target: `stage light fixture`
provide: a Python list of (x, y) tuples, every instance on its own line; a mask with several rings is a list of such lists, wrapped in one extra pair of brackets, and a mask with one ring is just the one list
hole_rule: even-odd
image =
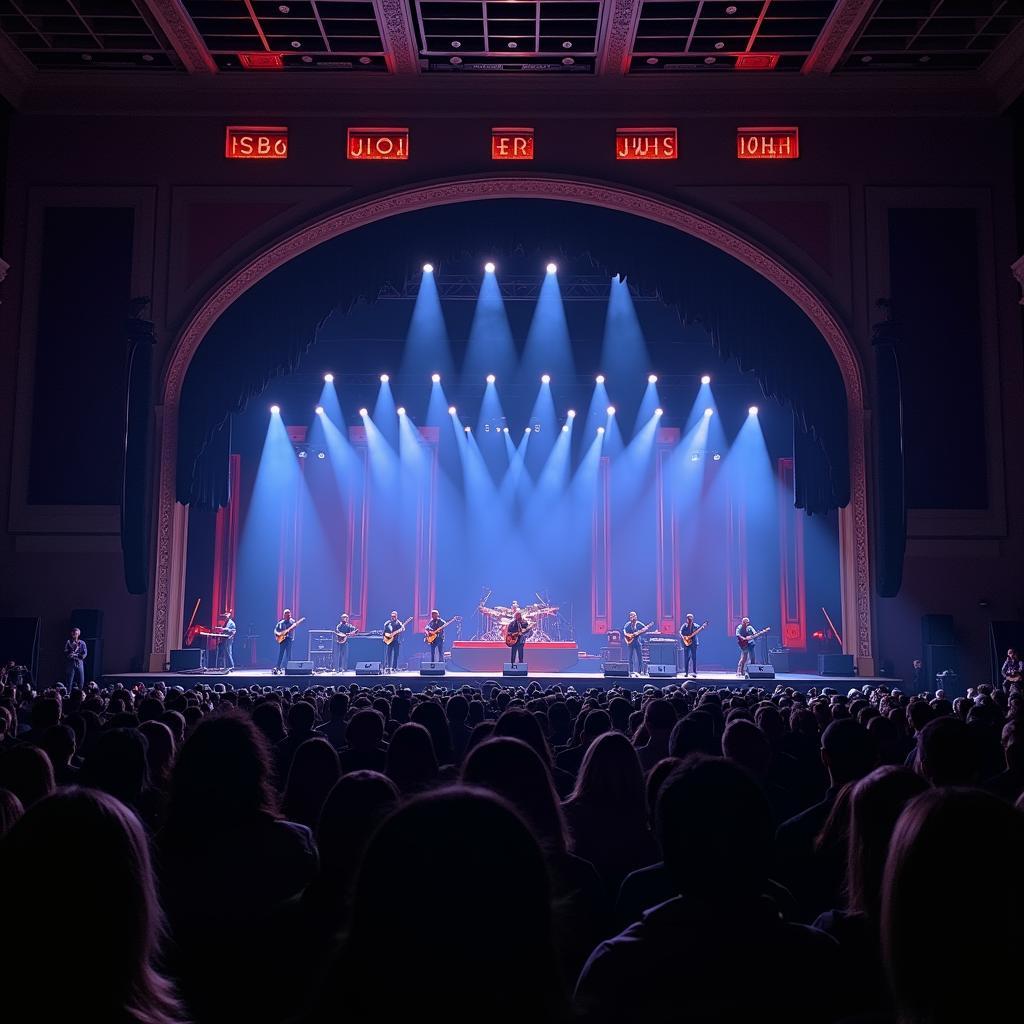
[(711, 417), (713, 414), (713, 410), (711, 407), (707, 407), (704, 411), (704, 417)]
[(527, 435), (532, 433), (532, 429), (530, 426), (526, 426), (524, 430), (524, 434), (528, 434)]
[(299, 449), (297, 452), (298, 457), (301, 459), (306, 459), (308, 456), (308, 452), (304, 449)]
[(365, 407), (358, 410), (360, 417), (367, 418), (368, 412)]
[(701, 385), (709, 385), (711, 381), (711, 377), (705, 374), (701, 378)]
[(596, 376), (596, 383), (599, 385), (603, 385), (605, 382), (605, 376), (601, 374)]
[(434, 268), (432, 264), (428, 262), (424, 263), (422, 269), (424, 273), (432, 273)]
[(329, 372), (324, 375), (324, 381), (329, 384), (334, 382), (334, 375)]
[(485, 264), (484, 268), (487, 273), (494, 273), (495, 269), (495, 264), (489, 261)]
[(496, 379), (494, 374), (489, 374), (486, 378), (487, 384), (494, 384)]
[(380, 383), (384, 384), (388, 383), (390, 378), (388, 374), (385, 373), (380, 375)]
[(557, 265), (550, 261), (547, 265), (546, 270), (548, 274), (555, 274), (557, 271)]
[(441, 382), (441, 375), (436, 372), (432, 374), (432, 382), (436, 384)]
[(606, 411), (608, 416), (614, 416), (616, 411), (615, 406), (609, 405)]
[(661, 407), (657, 407), (655, 411), (655, 415), (659, 417), (663, 415), (663, 410)]
[(750, 415), (755, 416), (757, 415), (759, 411), (757, 405), (753, 405), (749, 407), (748, 412)]
[(544, 373), (541, 378), (541, 382), (546, 385), (550, 383), (550, 375)]
[(464, 433), (468, 434), (472, 432), (470, 426), (467, 425), (463, 427)]
[(317, 456), (318, 460), (326, 460), (326, 452), (322, 450), (317, 452)]
[(406, 410), (404, 406), (399, 406), (396, 411), (398, 416), (403, 416), (406, 414)]
[(503, 432), (506, 434), (510, 433), (509, 432), (509, 428), (510, 427), (506, 426), (503, 428)]
[(648, 375), (648, 383), (652, 385), (657, 383), (658, 379), (657, 375), (653, 374)]
[(571, 419), (575, 418), (577, 412), (573, 409), (569, 409), (567, 413), (567, 418)]
[(449, 414), (454, 416), (456, 414), (457, 410), (455, 406), (451, 405), (448, 409)]
[(569, 431), (569, 427), (566, 423), (561, 428), (563, 433), (567, 433)]
[(693, 462), (698, 462), (700, 458), (699, 453), (695, 453), (690, 456), (690, 461)]
[(602, 435), (605, 433), (605, 429), (602, 425), (597, 428), (597, 433), (598, 435)]
[(270, 410), (271, 414), (276, 415), (280, 414), (280, 407), (277, 404), (271, 405)]
[(721, 460), (721, 454), (719, 453), (714, 453), (713, 456), (713, 461), (717, 462)]
[(321, 416), (324, 414), (324, 408), (319, 405), (315, 409), (316, 415)]

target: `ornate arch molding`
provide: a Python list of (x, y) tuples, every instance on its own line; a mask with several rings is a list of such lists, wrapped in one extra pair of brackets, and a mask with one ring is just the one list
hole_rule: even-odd
[(747, 265), (776, 286), (803, 310), (828, 343), (843, 377), (848, 399), (851, 484), (851, 503), (840, 515), (840, 537), (844, 631), (848, 649), (868, 670), (873, 670), (867, 499), (864, 378), (857, 353), (847, 329), (831, 306), (801, 275), (768, 250), (707, 215), (666, 199), (612, 184), (551, 177), (482, 177), (417, 186), (360, 200), (297, 230), (258, 254), (227, 277), (202, 300), (180, 332), (172, 348), (161, 385), (162, 404), (158, 421), (160, 451), (155, 553), (151, 591), (150, 670), (162, 670), (170, 647), (169, 638), (180, 634), (188, 512), (175, 502), (178, 411), (183, 384), (190, 362), (214, 322), (246, 290), (289, 260), (339, 235), (377, 221), (424, 208), (484, 199), (529, 198), (565, 201), (608, 208), (659, 222), (705, 241)]

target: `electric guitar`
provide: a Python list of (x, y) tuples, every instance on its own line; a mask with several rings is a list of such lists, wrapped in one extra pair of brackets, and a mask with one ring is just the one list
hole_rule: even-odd
[(689, 636), (680, 634), (681, 641), (685, 647), (689, 647), (693, 645), (696, 636), (709, 625), (709, 620), (705, 620), (702, 624), (695, 629)]
[(738, 646), (744, 651), (753, 645), (755, 640), (769, 632), (772, 627), (767, 627), (749, 636), (745, 637), (738, 636), (737, 639)]
[(292, 631), (305, 620), (305, 616), (295, 621), (282, 632), (277, 632), (275, 629), (275, 639), (278, 644), (283, 644)]
[(636, 639), (648, 630), (654, 625), (653, 619), (652, 621), (633, 632), (625, 630), (623, 632), (627, 645), (632, 645)]
[(535, 628), (536, 623), (530, 623), (520, 630), (516, 632), (509, 632), (510, 627), (506, 627), (505, 642), (506, 646), (510, 648), (514, 646), (531, 631)]
[(389, 633), (386, 632), (382, 634), (382, 639), (385, 645), (390, 646), (401, 633), (405, 631), (406, 626), (413, 620), (412, 615)]
[(461, 615), (456, 615), (451, 618), (435, 629), (425, 628), (425, 640), (427, 644), (432, 644), (447, 626), (461, 619)]

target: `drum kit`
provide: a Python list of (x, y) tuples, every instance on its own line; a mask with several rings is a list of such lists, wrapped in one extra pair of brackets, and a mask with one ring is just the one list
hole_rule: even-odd
[[(505, 606), (486, 606), (486, 600), (489, 595), (489, 591), (477, 608), (483, 618), (482, 629), (475, 639), (490, 641), (504, 641), (505, 630), (514, 617), (516, 608)], [(535, 626), (528, 636), (526, 642), (549, 642), (553, 639), (544, 628), (545, 620), (557, 615), (559, 607), (541, 600), (520, 608), (524, 619)]]

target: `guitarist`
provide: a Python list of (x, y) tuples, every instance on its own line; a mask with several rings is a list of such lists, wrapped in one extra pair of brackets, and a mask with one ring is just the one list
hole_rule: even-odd
[[(335, 629), (336, 636), (339, 641), (336, 645), (337, 650), (335, 666), (335, 670), (339, 672), (347, 672), (349, 650), (347, 639), (357, 628), (351, 624), (347, 613), (343, 613)], [(342, 641), (343, 636), (347, 640)]]
[(430, 663), (443, 663), (444, 631), (445, 622), (440, 616), (437, 609), (431, 611), (431, 617), (426, 624), (426, 629), (432, 631), (438, 631), (433, 640), (426, 642), (430, 652)]
[[(389, 644), (385, 644), (385, 673), (389, 673), (398, 669), (399, 648), (401, 641), (396, 635), (394, 640)], [(399, 634), (404, 631), (404, 626), (399, 620), (397, 611), (392, 611), (389, 618), (384, 625), (383, 630), (385, 637), (394, 634)]]
[(506, 630), (506, 636), (514, 638), (514, 642), (510, 647), (510, 660), (512, 664), (524, 661), (525, 635), (531, 627), (523, 617), (522, 611), (513, 603), (515, 609), (513, 618)]
[(636, 611), (630, 611), (627, 622), (623, 627), (623, 636), (635, 636), (630, 642), (627, 637), (627, 647), (629, 667), (632, 676), (633, 671), (634, 657), (636, 662), (636, 672), (638, 676), (643, 672), (642, 649), (639, 640), (639, 635), (645, 627), (639, 624)]
[[(279, 645), (279, 652), (276, 666), (272, 673), (276, 675), (282, 673), (284, 664), (291, 659), (292, 647), (294, 639), (294, 630), (290, 630)], [(274, 627), (275, 636), (280, 637), (295, 624), (290, 609), (283, 610), (283, 617)]]
[(682, 638), (692, 637), (690, 644), (683, 643), (684, 667), (684, 675), (689, 676), (692, 662), (692, 677), (697, 679), (697, 649), (699, 645), (699, 640), (696, 635), (700, 628), (696, 623), (693, 613), (688, 613), (684, 622), (680, 628), (679, 633)]
[[(753, 643), (745, 645), (741, 645), (741, 651), (737, 667), (737, 676), (743, 676), (745, 672), (745, 668), (748, 662), (755, 660), (754, 655), (755, 653)], [(736, 637), (740, 639), (751, 638), (757, 631), (751, 624), (748, 617), (743, 617), (740, 624), (736, 630)]]

